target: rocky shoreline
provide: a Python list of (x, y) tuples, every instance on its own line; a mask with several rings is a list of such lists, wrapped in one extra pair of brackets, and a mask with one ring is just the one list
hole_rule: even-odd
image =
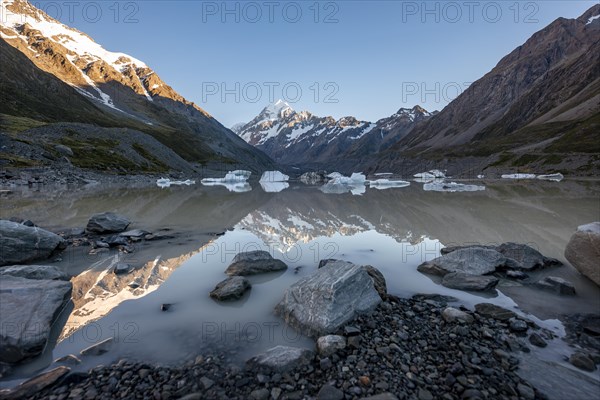
[(390, 296), (371, 315), (359, 317), (337, 332), (344, 343), (332, 350), (322, 348), (310, 354), (306, 362), (287, 369), (280, 365), (277, 369), (249, 362), (241, 368), (231, 361), (235, 355), (230, 352), (201, 355), (181, 366), (159, 366), (124, 360), (110, 366), (99, 366), (86, 373), (71, 373), (65, 368), (61, 377), (32, 393), (26, 391), (26, 384), (10, 393), (3, 393), (0, 398), (62, 399), (81, 398), (87, 399), (140, 398), (167, 399), (181, 398), (188, 399), (353, 399), (364, 398), (383, 399), (542, 399), (546, 397), (516, 374), (519, 364), (518, 353), (531, 351), (531, 336), (550, 339), (553, 334), (537, 327), (529, 321), (521, 320), (531, 332), (530, 340), (521, 329), (515, 330), (512, 322), (499, 320), (496, 316), (485, 316), (480, 313), (448, 307), (447, 302), (455, 299), (433, 295), (425, 295), (406, 300)]

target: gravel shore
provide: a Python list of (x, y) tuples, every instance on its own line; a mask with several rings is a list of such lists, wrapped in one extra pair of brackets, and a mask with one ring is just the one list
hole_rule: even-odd
[[(356, 329), (344, 329), (338, 334), (347, 336), (347, 346), (327, 356), (316, 354), (309, 364), (288, 372), (271, 371), (250, 366), (240, 367), (231, 361), (234, 354), (226, 351), (216, 355), (205, 354), (180, 366), (158, 366), (125, 360), (111, 366), (99, 366), (86, 373), (71, 373), (53, 386), (44, 389), (33, 395), (32, 399), (175, 399), (179, 398), (192, 399), (357, 399), (373, 396), (377, 399), (536, 399), (545, 397), (517, 375), (515, 371), (519, 367), (518, 352), (530, 352), (526, 333), (514, 331), (514, 321), (502, 321), (465, 310), (466, 316), (457, 310), (448, 311), (446, 301), (452, 300), (441, 296), (423, 296), (410, 299), (401, 299), (390, 296), (387, 301), (380, 304), (373, 314), (356, 319), (350, 325)], [(523, 321), (541, 337), (550, 338), (551, 334), (528, 321)], [(464, 316), (453, 320), (456, 315)]]

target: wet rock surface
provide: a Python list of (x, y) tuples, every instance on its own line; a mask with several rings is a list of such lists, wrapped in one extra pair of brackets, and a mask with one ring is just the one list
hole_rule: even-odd
[(0, 362), (15, 363), (42, 353), (50, 336), (52, 323), (70, 298), (73, 285), (69, 282), (53, 280), (37, 280), (11, 276), (0, 277)]
[(276, 314), (282, 317), (288, 324), (309, 336), (316, 336), (333, 333), (342, 326), (357, 316), (371, 312), (381, 301), (381, 297), (375, 289), (373, 281), (365, 268), (343, 261), (333, 261), (318, 269), (310, 275), (294, 283), (286, 292), (283, 299), (275, 308)]
[(21, 264), (37, 260), (46, 259), (52, 255), (55, 251), (63, 249), (66, 245), (62, 237), (41, 228), (11, 221), (5, 220), (0, 220), (0, 266), (15, 264)]
[(94, 214), (89, 220), (86, 227), (87, 231), (101, 234), (104, 233), (116, 233), (125, 231), (130, 224), (130, 221), (124, 216), (111, 212), (103, 212), (105, 213)]
[(600, 222), (594, 222), (586, 225), (579, 226), (577, 230), (572, 236), (565, 249), (564, 255), (567, 259), (579, 272), (587, 277), (600, 286)]
[(246, 278), (239, 276), (233, 276), (217, 284), (214, 290), (210, 292), (210, 297), (220, 301), (230, 301), (240, 299), (251, 286), (250, 282)]
[(266, 251), (251, 251), (237, 254), (225, 272), (228, 275), (233, 276), (237, 275), (244, 276), (260, 274), (265, 273), (282, 271), (287, 269), (287, 265), (283, 261), (275, 259)]

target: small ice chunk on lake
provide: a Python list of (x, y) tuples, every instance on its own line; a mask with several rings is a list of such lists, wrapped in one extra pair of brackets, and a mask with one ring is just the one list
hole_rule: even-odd
[(366, 192), (366, 176), (361, 173), (353, 173), (349, 178), (337, 172), (335, 172), (328, 175), (331, 180), (321, 187), (321, 192), (339, 194), (350, 192), (354, 195), (361, 195)]
[(401, 180), (379, 179), (378, 180), (370, 181), (370, 187), (373, 188), (381, 190), (393, 188), (399, 188), (406, 187), (410, 185), (410, 182), (405, 181)]
[(484, 179), (485, 177), (485, 175), (481, 174), (476, 176), (478, 177), (476, 178), (480, 179)]
[(262, 175), (260, 179), (260, 182), (286, 182), (289, 180), (289, 176), (282, 173), (283, 172), (277, 171), (265, 171)]
[(537, 179), (546, 180), (557, 182), (560, 182), (564, 177), (561, 173), (557, 173), (555, 174), (551, 174), (541, 175), (537, 176)]
[(161, 188), (167, 188), (174, 185), (179, 185), (179, 186), (183, 185), (188, 186), (196, 184), (195, 180), (190, 180), (190, 179), (183, 181), (177, 180), (173, 181), (167, 178), (161, 178), (156, 181), (157, 186)]
[(535, 179), (537, 175), (533, 174), (517, 173), (519, 174), (505, 174), (501, 175), (501, 178), (504, 179)]
[(252, 172), (243, 170), (236, 170), (234, 171), (230, 171), (226, 174), (224, 178), (206, 178), (201, 181), (202, 184), (217, 183), (225, 183), (246, 182), (249, 178)]
[(445, 173), (439, 170), (435, 169), (427, 172), (418, 173), (413, 175), (415, 177), (413, 178), (428, 179), (444, 178), (446, 177)]
[(278, 181), (280, 182), (274, 181), (262, 181), (262, 179), (259, 183), (264, 191), (270, 193), (275, 193), (280, 192), (288, 188), (290, 183)]
[(451, 192), (466, 192), (481, 191), (485, 190), (485, 186), (475, 185), (470, 185), (453, 182), (446, 183), (444, 182), (435, 182), (433, 183), (428, 183), (424, 184), (423, 189), (426, 191)]

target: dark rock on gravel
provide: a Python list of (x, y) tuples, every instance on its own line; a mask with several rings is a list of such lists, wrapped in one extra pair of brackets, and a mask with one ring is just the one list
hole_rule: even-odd
[(135, 268), (131, 265), (126, 263), (117, 263), (114, 268), (114, 273), (118, 275), (122, 275), (127, 274), (133, 271), (134, 269)]
[(534, 284), (535, 287), (558, 294), (563, 295), (575, 295), (576, 293), (574, 285), (570, 282), (562, 278), (549, 276), (545, 278)]
[(93, 215), (88, 222), (86, 228), (87, 231), (90, 232), (102, 234), (103, 233), (117, 233), (125, 231), (131, 222), (124, 216), (114, 213), (110, 212), (106, 212)]
[(226, 274), (231, 276), (238, 275), (245, 276), (286, 270), (287, 266), (282, 260), (274, 259), (267, 251), (251, 251), (237, 254), (225, 272)]
[(248, 360), (247, 363), (251, 367), (259, 369), (266, 369), (281, 372), (288, 371), (303, 365), (309, 364), (314, 356), (313, 352), (307, 349), (285, 346), (277, 346)]
[(538, 334), (536, 333), (532, 333), (529, 337), (529, 342), (534, 345), (538, 347), (546, 347), (547, 345), (546, 341)]
[(489, 303), (480, 303), (476, 305), (475, 304), (475, 308), (478, 313), (486, 317), (492, 318), (501, 321), (507, 321), (512, 318), (517, 316), (515, 313), (502, 307)]

